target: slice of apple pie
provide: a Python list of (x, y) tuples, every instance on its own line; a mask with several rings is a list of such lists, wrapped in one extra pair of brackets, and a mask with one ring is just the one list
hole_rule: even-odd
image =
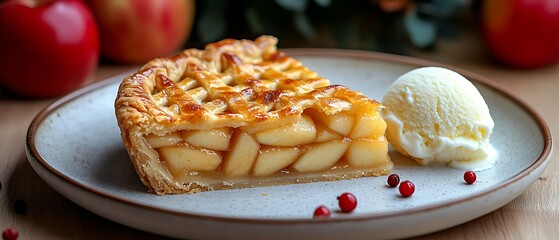
[(229, 39), (207, 45), (204, 50), (188, 49), (173, 57), (152, 60), (121, 83), (115, 103), (116, 113), (123, 141), (135, 168), (143, 183), (152, 191), (158, 194), (179, 193), (193, 193), (202, 191), (278, 185), (384, 175), (390, 172), (393, 166), (387, 154), (388, 148), (384, 134), (386, 125), (379, 115), (379, 103), (341, 85), (330, 85), (329, 81), (307, 68), (300, 62), (276, 49), (277, 38), (263, 35), (254, 41)]

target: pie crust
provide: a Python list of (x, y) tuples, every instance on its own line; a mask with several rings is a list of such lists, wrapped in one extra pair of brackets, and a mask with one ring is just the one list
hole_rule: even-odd
[(253, 41), (228, 39), (206, 45), (205, 50), (189, 49), (171, 57), (154, 59), (122, 81), (114, 104), (123, 142), (137, 173), (144, 185), (157, 194), (190, 193), (212, 190), (280, 185), (309, 182), (327, 181), (388, 174), (393, 165), (388, 156), (388, 146), (385, 136), (386, 124), (379, 114), (380, 104), (355, 91), (341, 85), (331, 85), (328, 79), (321, 77), (297, 60), (276, 49), (277, 39), (270, 36), (262, 36)]

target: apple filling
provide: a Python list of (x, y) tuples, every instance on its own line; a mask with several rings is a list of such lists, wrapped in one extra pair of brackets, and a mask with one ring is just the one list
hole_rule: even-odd
[(242, 128), (225, 127), (206, 130), (182, 130), (162, 136), (152, 135), (146, 136), (147, 143), (159, 154), (159, 163), (167, 169), (172, 178), (179, 182), (203, 182), (210, 185), (245, 184), (247, 178), (253, 179), (251, 186), (276, 185), (278, 181), (297, 182), (310, 182), (314, 175), (328, 179), (331, 173), (331, 180), (340, 179), (340, 172), (348, 173), (344, 177), (351, 178), (355, 177), (386, 174), (393, 166), (388, 157), (388, 148), (384, 133), (387, 125), (375, 111), (362, 114), (351, 115), (344, 112), (329, 116), (308, 108), (299, 118), (292, 122), (258, 131), (253, 133)]

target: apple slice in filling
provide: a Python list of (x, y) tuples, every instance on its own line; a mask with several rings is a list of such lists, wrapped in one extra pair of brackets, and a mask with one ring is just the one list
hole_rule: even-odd
[(199, 175), (199, 173), (214, 179), (239, 179), (252, 176), (259, 178), (276, 176), (280, 173), (297, 175), (306, 174), (317, 174), (330, 171), (340, 166), (347, 169), (369, 169), (385, 167), (389, 162), (387, 155), (388, 147), (387, 142), (383, 134), (387, 126), (379, 115), (374, 113), (355, 115), (344, 113), (328, 116), (311, 111), (309, 114), (303, 114), (297, 121), (277, 126), (250, 134), (238, 128), (223, 127), (207, 130), (186, 130), (175, 132), (162, 136), (150, 135), (146, 137), (147, 141), (159, 154), (173, 176)]

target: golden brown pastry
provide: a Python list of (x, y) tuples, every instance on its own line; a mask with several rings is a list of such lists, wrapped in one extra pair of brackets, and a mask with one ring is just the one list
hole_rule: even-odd
[(263, 35), (254, 41), (229, 39), (207, 45), (204, 50), (188, 49), (175, 56), (155, 59), (144, 66), (136, 73), (124, 79), (120, 86), (115, 103), (116, 114), (123, 141), (141, 181), (152, 191), (158, 194), (179, 193), (193, 193), (202, 191), (288, 184), (343, 179), (387, 174), (393, 167), (387, 153), (387, 142), (384, 136), (386, 125), (378, 113), (381, 104), (343, 86), (334, 85), (283, 52), (276, 50), (277, 38)]

